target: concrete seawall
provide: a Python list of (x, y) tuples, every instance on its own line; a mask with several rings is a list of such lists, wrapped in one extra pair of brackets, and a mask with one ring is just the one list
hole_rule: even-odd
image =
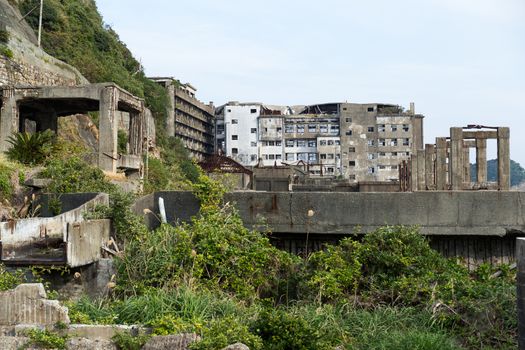
[[(274, 233), (299, 234), (308, 232), (314, 234), (350, 234), (355, 232), (366, 233), (385, 225), (419, 225), (423, 235), (480, 236), (505, 236), (525, 233), (525, 218), (523, 214), (525, 198), (525, 192), (476, 191), (440, 192), (441, 191), (406, 193), (367, 193), (307, 192), (298, 193), (290, 192), (264, 192), (240, 191), (227, 194), (224, 200), (234, 203), (247, 227), (253, 227), (265, 222)], [(198, 200), (189, 192), (158, 192), (144, 199), (138, 201), (134, 209), (138, 214), (143, 215), (143, 209), (147, 208), (158, 214), (158, 197), (164, 198), (168, 221), (187, 220), (198, 212)], [(149, 218), (149, 224), (153, 227), (158, 225), (157, 219)], [(308, 210), (313, 210), (313, 217), (308, 217)]]

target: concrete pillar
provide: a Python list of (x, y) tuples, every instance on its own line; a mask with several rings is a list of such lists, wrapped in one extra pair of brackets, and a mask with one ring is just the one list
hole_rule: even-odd
[(499, 190), (510, 190), (510, 143), (509, 139), (510, 135), (509, 127), (498, 127), (497, 132), (498, 166), (498, 184)]
[(117, 168), (118, 155), (117, 151), (117, 133), (118, 129), (116, 113), (118, 104), (119, 92), (115, 87), (106, 87), (101, 91), (99, 110), (100, 110), (99, 125), (99, 146), (98, 165), (103, 171), (116, 172)]
[(463, 150), (463, 183), (468, 186), (469, 189), (470, 187), (471, 180), (470, 161), (470, 147), (465, 144), (465, 142), (464, 141)]
[(446, 163), (447, 155), (447, 141), (445, 137), (436, 138), (436, 161), (435, 168), (436, 166), (435, 173), (436, 178), (435, 181), (437, 190), (447, 190), (447, 161)]
[(10, 147), (8, 140), (12, 135), (18, 131), (19, 127), (19, 112), (18, 108), (14, 89), (3, 89), (3, 100), (2, 107), (0, 111), (0, 151), (3, 152), (7, 151)]
[(486, 154), (487, 142), (485, 138), (476, 138), (476, 158), (477, 180), (478, 183), (487, 183), (487, 158)]
[(451, 137), (450, 146), (450, 166), (449, 179), (451, 184), (452, 190), (461, 190), (463, 187), (463, 171), (464, 173), (463, 164), (463, 132), (462, 128), (458, 127), (451, 127), (450, 130), (450, 139)]
[(435, 187), (434, 168), (434, 160), (435, 148), (433, 144), (426, 144), (425, 147), (425, 189), (429, 190), (437, 188)]
[(525, 237), (518, 237), (516, 240), (516, 250), (517, 272), (517, 301), (518, 323), (518, 345), (520, 350), (525, 350)]
[(166, 129), (167, 135), (168, 137), (173, 136), (175, 136), (175, 107), (176, 109), (175, 100), (175, 87), (173, 84), (169, 84), (167, 88), (168, 97), (170, 102), (170, 104), (167, 109)]
[(417, 153), (417, 188), (420, 192), (426, 190), (425, 181), (425, 150), (418, 150)]

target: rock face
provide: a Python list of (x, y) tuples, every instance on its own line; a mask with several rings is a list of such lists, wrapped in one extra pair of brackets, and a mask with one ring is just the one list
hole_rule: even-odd
[(141, 350), (185, 350), (189, 349), (189, 345), (194, 342), (200, 340), (200, 338), (197, 334), (191, 333), (181, 333), (183, 334), (164, 336), (156, 336), (151, 338), (144, 346)]
[(7, 326), (21, 324), (53, 325), (60, 321), (69, 325), (68, 309), (64, 307), (56, 300), (48, 300), (44, 287), (40, 282), (33, 284), (21, 284), (11, 291), (0, 292), (0, 326)]

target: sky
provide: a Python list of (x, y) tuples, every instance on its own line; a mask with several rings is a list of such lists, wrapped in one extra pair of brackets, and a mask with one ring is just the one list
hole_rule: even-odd
[[(398, 104), (407, 108), (410, 102), (415, 102), (416, 112), (424, 115), (424, 141), (432, 144), (437, 136), (449, 136), (449, 127), (476, 124), (491, 126), (507, 126), (511, 128), (511, 158), (525, 166), (525, 0), (326, 0), (322, 1), (300, 0), (148, 0), (96, 0), (105, 23), (113, 28), (143, 66), (148, 76), (171, 76), (197, 87), (197, 97), (204, 102), (213, 101), (217, 106), (232, 101), (287, 105), (341, 102), (370, 103), (374, 102)], [(496, 157), (496, 141), (489, 142), (489, 159)]]

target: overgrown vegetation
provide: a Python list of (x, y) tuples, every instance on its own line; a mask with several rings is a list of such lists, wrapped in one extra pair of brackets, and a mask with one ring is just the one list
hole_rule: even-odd
[(52, 155), (55, 142), (55, 135), (50, 129), (45, 131), (32, 133), (20, 132), (13, 135), (7, 140), (11, 145), (11, 146), (6, 153), (9, 159), (28, 165), (40, 165)]
[(61, 350), (66, 349), (66, 345), (67, 337), (59, 335), (58, 334), (48, 330), (41, 330), (35, 328), (27, 331), (27, 335), (31, 341), (22, 348), (26, 348), (31, 345), (39, 348), (50, 349), (54, 349)]

